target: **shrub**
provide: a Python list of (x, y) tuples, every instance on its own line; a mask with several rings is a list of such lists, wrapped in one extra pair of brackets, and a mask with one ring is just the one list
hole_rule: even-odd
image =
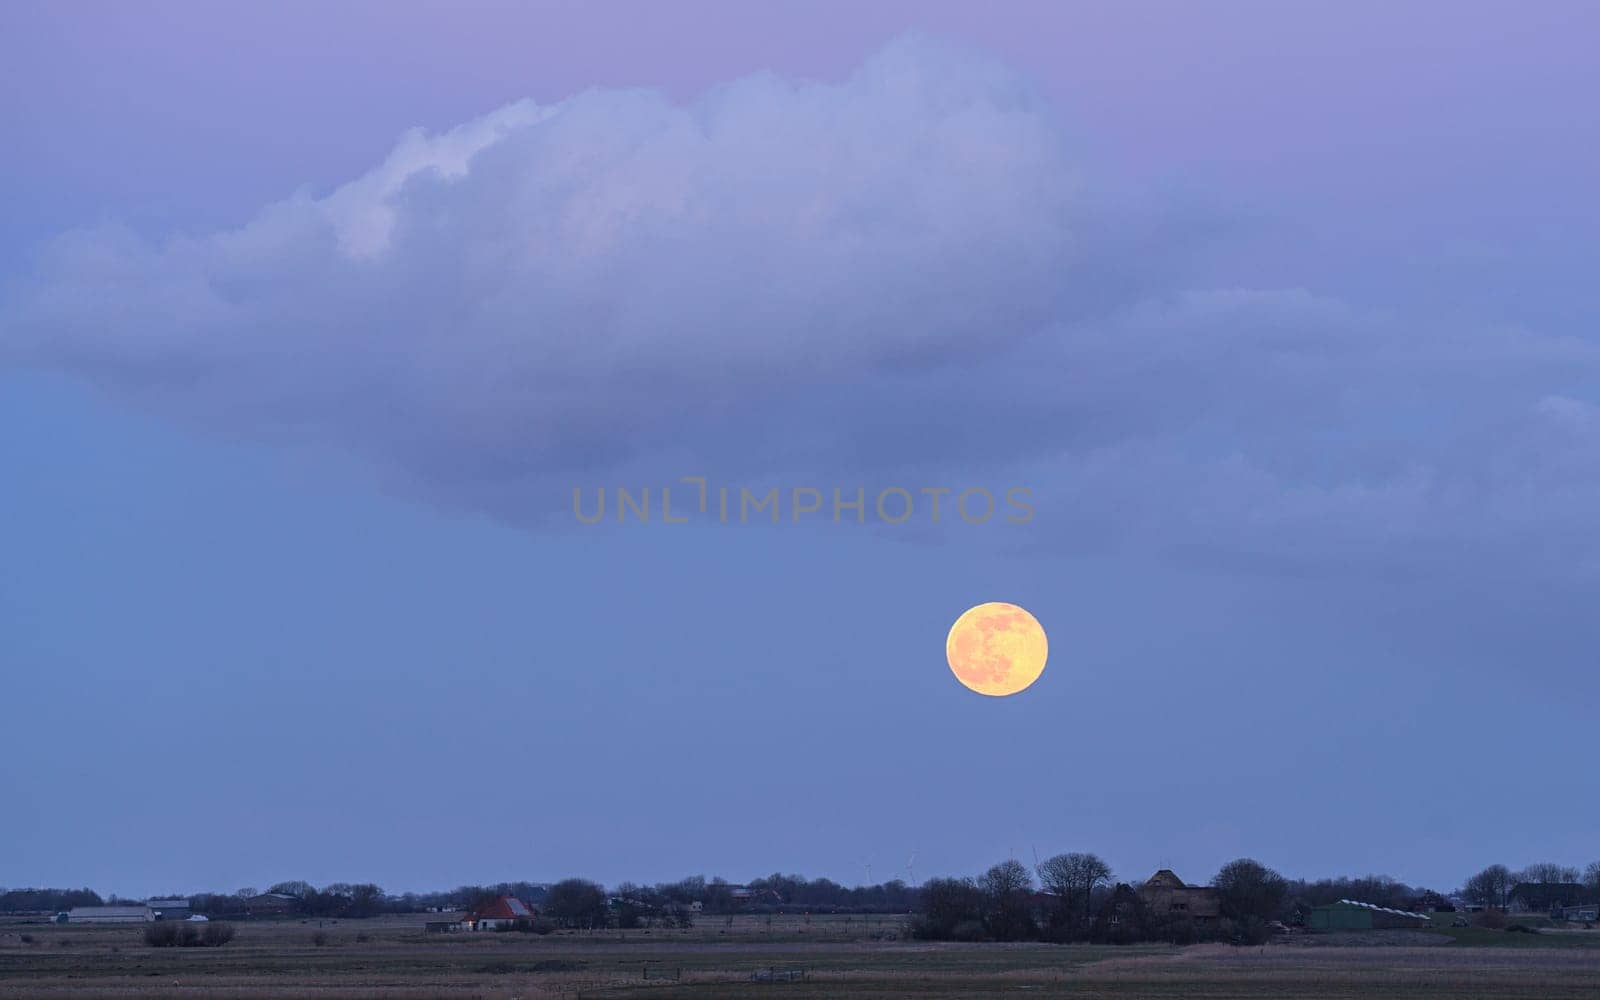
[(1158, 939), (1164, 940), (1175, 945), (1185, 946), (1197, 943), (1201, 937), (1199, 930), (1191, 920), (1183, 919), (1165, 921), (1154, 936)]
[(319, 930), (314, 933), (311, 939), (314, 946), (322, 947), (328, 945), (328, 936), (323, 932)]
[(985, 896), (975, 883), (966, 879), (932, 879), (923, 887), (921, 912), (912, 923), (912, 934), (919, 938), (933, 940), (957, 939), (956, 930), (961, 925), (974, 922), (983, 924)]
[(33, 935), (26, 933), (22, 933), (18, 936), (22, 943), (29, 944), (33, 943), (34, 939)]
[(610, 912), (604, 891), (598, 884), (581, 879), (571, 878), (557, 883), (549, 888), (543, 908), (547, 917), (561, 926), (574, 929), (603, 929), (609, 924)]
[(1244, 916), (1234, 920), (1233, 931), (1230, 939), (1233, 944), (1237, 945), (1252, 946), (1264, 944), (1271, 935), (1271, 931), (1266, 921), (1254, 916)]
[(1510, 922), (1505, 914), (1491, 910), (1486, 910), (1476, 915), (1473, 922), (1476, 926), (1489, 929), (1505, 929)]
[(957, 923), (951, 928), (949, 936), (951, 940), (963, 942), (974, 942), (986, 940), (988, 935), (981, 921), (973, 920), (965, 920)]
[(194, 924), (175, 922), (156, 922), (148, 925), (142, 934), (145, 944), (152, 947), (178, 947), (219, 946), (232, 939), (234, 931), (228, 924), (207, 924), (203, 934)]

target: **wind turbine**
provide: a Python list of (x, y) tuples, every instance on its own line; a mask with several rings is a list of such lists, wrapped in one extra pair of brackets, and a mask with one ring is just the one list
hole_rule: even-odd
[(906, 864), (907, 880), (908, 887), (917, 885), (914, 875), (914, 862), (918, 853), (915, 847), (911, 852)]

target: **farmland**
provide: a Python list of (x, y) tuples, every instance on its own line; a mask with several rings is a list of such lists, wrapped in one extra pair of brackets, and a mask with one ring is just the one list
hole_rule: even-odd
[(69, 926), (17, 922), (0, 924), (0, 996), (33, 998), (228, 997), (480, 998), (725, 997), (962, 997), (1016, 995), (1063, 997), (1512, 997), (1574, 998), (1600, 995), (1600, 932), (1526, 934), (1469, 929), (1306, 936), (1257, 948), (930, 943), (902, 940), (896, 917), (781, 917), (709, 918), (693, 929), (532, 935), (516, 933), (425, 934), (422, 917), (242, 923), (236, 940), (222, 948), (155, 949), (144, 946), (141, 926)]

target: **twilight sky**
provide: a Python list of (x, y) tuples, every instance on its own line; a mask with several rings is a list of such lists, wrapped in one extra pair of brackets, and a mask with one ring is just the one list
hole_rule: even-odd
[[(1600, 231), (1597, 10), (1586, 4), (1238, 4), (1209, 5), (648, 4), (6, 5), (0, 15), (0, 555), (0, 885), (84, 885), (128, 894), (367, 879), (396, 890), (579, 874), (609, 882), (792, 871), (835, 877), (964, 874), (1011, 855), (1094, 849), (1127, 879), (1166, 865), (1197, 881), (1242, 854), (1297, 875), (1380, 873), (1447, 889), (1484, 864), (1597, 860), (1590, 760), (1600, 588), (1600, 286), (1591, 277)], [(957, 685), (942, 660), (945, 629), (970, 604), (1019, 602), (1051, 632), (1051, 665), (1023, 696), (987, 700)], [(783, 495), (782, 523), (578, 524), (571, 491), (674, 486), (674, 508), (693, 502), (682, 476)], [(1030, 489), (1030, 522), (931, 520), (920, 489)], [(891, 486), (920, 497), (905, 524), (878, 523), (871, 498)], [(833, 489), (868, 491), (867, 525), (827, 516)], [(790, 490), (821, 490), (824, 514), (791, 521)]]

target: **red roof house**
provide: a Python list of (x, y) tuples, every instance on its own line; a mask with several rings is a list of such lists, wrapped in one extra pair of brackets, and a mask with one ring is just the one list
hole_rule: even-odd
[(492, 930), (502, 927), (514, 927), (520, 922), (533, 920), (536, 916), (536, 911), (522, 900), (510, 895), (503, 895), (490, 902), (482, 905), (470, 912), (461, 922), (463, 927), (468, 930)]

